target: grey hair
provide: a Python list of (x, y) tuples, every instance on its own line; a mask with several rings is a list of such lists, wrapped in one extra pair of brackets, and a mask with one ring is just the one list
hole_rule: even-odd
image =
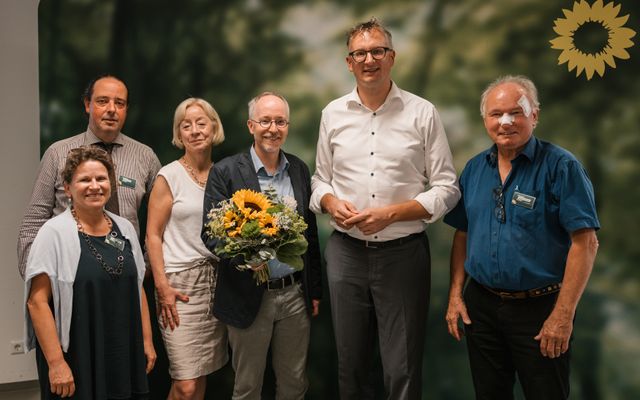
[(350, 29), (347, 34), (347, 38), (346, 43), (348, 48), (352, 39), (352, 38), (359, 34), (361, 34), (365, 32), (369, 32), (373, 30), (377, 30), (382, 33), (383, 33), (388, 43), (389, 48), (393, 49), (392, 36), (389, 30), (377, 19), (377, 18), (373, 17), (367, 21), (359, 23)]
[(507, 83), (513, 83), (521, 87), (532, 104), (534, 111), (540, 111), (540, 103), (538, 99), (538, 92), (536, 87), (532, 80), (523, 75), (507, 75), (498, 78), (489, 84), (481, 95), (480, 108), (480, 114), (484, 119), (486, 101), (488, 94), (495, 88), (500, 85)]
[(286, 117), (288, 121), (290, 117), (290, 112), (289, 105), (285, 97), (275, 92), (269, 91), (264, 91), (253, 98), (249, 101), (248, 106), (248, 111), (249, 119), (252, 119), (254, 116), (256, 103), (262, 98), (268, 96), (273, 96), (277, 97), (282, 100), (285, 106)]

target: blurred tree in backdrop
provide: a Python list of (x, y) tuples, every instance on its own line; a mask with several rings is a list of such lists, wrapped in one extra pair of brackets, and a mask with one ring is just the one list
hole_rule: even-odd
[[(551, 49), (549, 41), (558, 36), (553, 30), (554, 20), (565, 17), (561, 9), (572, 9), (573, 1), (505, 0), (415, 0), (393, 1), (371, 0), (324, 1), (254, 0), (182, 0), (41, 0), (39, 10), (40, 94), (42, 151), (54, 141), (84, 131), (87, 123), (79, 95), (93, 76), (110, 72), (122, 78), (129, 87), (131, 104), (124, 132), (154, 148), (164, 165), (181, 155), (170, 144), (174, 106), (190, 95), (210, 100), (221, 116), (226, 135), (225, 143), (214, 149), (214, 161), (247, 148), (252, 140), (246, 128), (246, 102), (262, 90), (276, 90), (287, 97), (291, 106), (291, 127), (286, 149), (302, 157), (313, 168), (320, 110), (332, 99), (352, 90), (354, 83), (345, 65), (345, 32), (351, 25), (376, 15), (392, 30), (397, 55), (393, 75), (399, 86), (432, 101), (442, 114), (457, 167), (460, 171), (469, 158), (490, 145), (479, 115), (479, 96), (486, 84), (502, 74), (525, 74), (538, 85), (542, 106), (536, 135), (569, 149), (583, 162), (593, 181), (601, 223), (599, 256), (591, 280), (578, 309), (573, 345), (572, 399), (627, 399), (640, 397), (640, 302), (640, 271), (635, 264), (640, 255), (635, 236), (640, 218), (640, 160), (639, 45), (629, 48), (630, 60), (616, 60), (616, 67), (590, 80), (567, 71), (566, 64), (558, 65), (559, 50)], [(424, 397), (436, 399), (470, 399), (473, 395), (465, 345), (449, 338), (444, 321), (448, 284), (448, 259), (452, 230), (439, 221), (428, 228), (432, 252), (432, 294), (424, 366)], [(336, 362), (327, 293), (319, 319), (314, 320), (309, 363), (310, 399), (337, 399)], [(209, 378), (207, 398), (229, 398), (234, 375), (229, 365)], [(165, 399), (169, 381), (164, 358), (151, 375), (153, 398)], [(620, 0), (620, 16), (630, 14), (626, 26), (639, 33), (640, 2)], [(263, 398), (272, 398), (273, 379), (269, 372)], [(322, 241), (330, 231), (326, 217), (320, 217)], [(379, 398), (383, 398), (382, 383), (378, 380)]]

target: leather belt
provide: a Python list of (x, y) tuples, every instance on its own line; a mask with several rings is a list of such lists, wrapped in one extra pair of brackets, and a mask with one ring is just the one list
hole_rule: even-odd
[(301, 272), (297, 271), (293, 273), (280, 278), (271, 279), (265, 283), (266, 289), (269, 290), (277, 290), (285, 288), (301, 280)]
[(343, 232), (336, 231), (341, 237), (352, 242), (362, 246), (366, 248), (377, 249), (387, 248), (400, 245), (408, 242), (412, 240), (424, 237), (424, 232), (415, 233), (396, 239), (385, 241), (368, 241), (355, 238)]
[(520, 299), (533, 298), (543, 296), (554, 293), (560, 291), (562, 284), (560, 283), (555, 283), (547, 285), (537, 288), (528, 290), (520, 291), (514, 291), (492, 288), (486, 286), (479, 283), (478, 284), (486, 290), (502, 299)]

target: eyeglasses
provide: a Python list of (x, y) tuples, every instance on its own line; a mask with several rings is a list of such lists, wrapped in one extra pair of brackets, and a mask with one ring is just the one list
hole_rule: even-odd
[(385, 47), (377, 47), (369, 50), (365, 50), (359, 49), (360, 50), (355, 50), (347, 54), (357, 63), (361, 63), (365, 61), (369, 52), (374, 60), (378, 60), (383, 59), (388, 51), (392, 51), (392, 49)]
[(502, 186), (500, 186), (493, 189), (493, 195), (495, 202), (496, 200), (496, 205), (494, 209), (494, 213), (499, 222), (504, 223), (506, 222), (506, 218), (504, 202), (504, 197), (503, 193)]
[(286, 127), (289, 123), (289, 121), (282, 119), (278, 119), (276, 120), (260, 120), (258, 121), (254, 120), (250, 120), (252, 121), (259, 124), (262, 128), (270, 128), (272, 123), (275, 123), (276, 128), (282, 129)]

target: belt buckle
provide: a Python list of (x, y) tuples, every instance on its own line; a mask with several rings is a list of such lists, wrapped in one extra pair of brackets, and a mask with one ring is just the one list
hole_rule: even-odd
[(278, 278), (278, 279), (269, 280), (266, 282), (267, 290), (269, 290), (270, 291), (279, 289), (278, 284), (281, 286), (282, 286), (282, 278)]
[(367, 240), (365, 240), (365, 248), (369, 248), (376, 249), (379, 247), (376, 244), (376, 242), (372, 242)]

